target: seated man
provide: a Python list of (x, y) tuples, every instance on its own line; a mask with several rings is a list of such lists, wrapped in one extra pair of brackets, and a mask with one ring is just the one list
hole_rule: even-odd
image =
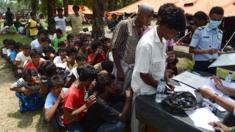
[(30, 54), (31, 60), (26, 61), (23, 67), (25, 69), (29, 69), (30, 68), (36, 71), (38, 70), (39, 66), (44, 60), (44, 59), (40, 57), (40, 55), (36, 50), (32, 50)]
[(22, 77), (11, 86), (10, 90), (14, 91), (16, 92), (16, 96), (19, 98), (20, 102), (20, 107), (19, 111), (22, 112), (24, 112), (30, 110), (34, 110), (43, 106), (43, 100), (40, 94), (39, 95), (40, 85), (41, 81), (39, 79), (38, 74), (35, 70), (31, 69), (25, 69), (23, 72)]
[(23, 45), (23, 51), (19, 52), (16, 56), (15, 61), (14, 59), (14, 64), (17, 68), (18, 69), (18, 73), (22, 73), (23, 66), (25, 62), (31, 59), (30, 56), (30, 51), (31, 47), (28, 45)]
[(44, 114), (46, 122), (53, 128), (58, 131), (64, 128), (63, 119), (62, 121), (63, 115), (63, 111), (62, 106), (64, 95), (64, 89), (62, 90), (64, 83), (64, 81), (62, 77), (58, 75), (55, 75), (50, 79), (51, 83), (51, 91), (47, 96), (44, 106)]
[[(225, 124), (220, 123), (221, 122), (214, 122), (210, 124), (216, 129), (214, 130), (221, 130), (221, 129), (225, 131), (226, 132), (228, 132), (228, 130), (234, 131), (235, 129), (235, 127), (230, 127), (230, 128), (226, 126), (226, 125), (232, 126), (234, 126), (235, 124), (234, 120), (235, 110), (235, 105), (234, 101), (229, 100), (219, 96), (218, 94), (212, 92), (210, 89), (206, 88), (200, 88), (200, 92), (202, 95), (204, 97), (213, 101), (221, 106), (227, 110), (228, 112), (233, 113), (233, 115), (229, 114), (224, 120), (223, 123)], [(231, 96), (231, 97), (235, 97), (235, 89), (230, 87), (224, 86), (220, 79), (216, 77), (212, 77), (212, 78), (214, 81), (216, 88), (225, 94)], [(231, 119), (232, 117), (233, 119)]]
[(115, 86), (115, 76), (106, 72), (99, 75), (98, 76), (96, 80), (95, 91), (97, 95), (96, 96), (97, 100), (96, 101), (88, 110), (86, 116), (85, 124), (87, 132), (113, 132), (111, 131), (118, 132), (123, 132), (125, 128), (125, 121), (127, 121), (128, 117), (128, 111), (129, 113), (132, 97), (132, 93), (130, 89), (126, 90), (126, 96), (125, 103), (123, 108), (114, 108), (117, 107), (121, 107), (112, 102), (113, 98), (117, 92), (118, 89)]
[(86, 109), (90, 107), (95, 101), (96, 99), (94, 95), (92, 95), (89, 97), (87, 90), (87, 89), (93, 80), (96, 78), (97, 74), (96, 70), (91, 66), (89, 65), (85, 65), (87, 66), (82, 66), (79, 73), (79, 79), (74, 82), (71, 86), (68, 91), (65, 95), (64, 100), (64, 123), (69, 132), (83, 132), (82, 126), (84, 119)]

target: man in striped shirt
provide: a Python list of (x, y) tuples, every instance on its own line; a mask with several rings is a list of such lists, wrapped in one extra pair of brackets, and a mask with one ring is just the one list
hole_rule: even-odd
[(133, 70), (135, 62), (135, 53), (137, 44), (139, 40), (143, 34), (152, 17), (154, 12), (153, 8), (150, 5), (144, 4), (138, 6), (138, 12), (136, 16), (132, 18), (125, 20), (121, 21), (117, 26), (115, 30), (113, 35), (112, 46), (113, 56), (115, 65), (115, 69), (114, 72), (116, 75), (118, 81), (121, 82), (121, 86), (122, 90), (124, 90), (130, 87), (130, 84)]

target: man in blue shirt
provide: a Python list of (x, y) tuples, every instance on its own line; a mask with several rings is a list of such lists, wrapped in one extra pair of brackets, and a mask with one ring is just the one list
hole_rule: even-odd
[(223, 8), (219, 7), (213, 7), (210, 12), (209, 14), (210, 20), (207, 24), (206, 26), (198, 27), (200, 28), (196, 29), (194, 33), (191, 41), (190, 46), (189, 52), (193, 54), (193, 59), (195, 60), (195, 64), (193, 68), (194, 71), (199, 72), (214, 74), (216, 74), (216, 68), (208, 68), (209, 65), (214, 62), (214, 60), (218, 58), (219, 54), (219, 51), (221, 47), (222, 38), (222, 34), (223, 32), (218, 28), (223, 18), (224, 12)]

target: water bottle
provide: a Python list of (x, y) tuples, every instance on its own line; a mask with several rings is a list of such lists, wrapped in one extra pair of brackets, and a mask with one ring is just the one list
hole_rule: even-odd
[(160, 79), (159, 83), (157, 87), (156, 96), (155, 100), (157, 103), (161, 103), (164, 98), (165, 98), (165, 93), (164, 95), (165, 89), (166, 84), (164, 80), (165, 79)]
[(225, 81), (229, 83), (231, 82), (233, 77), (233, 73), (230, 71), (229, 70), (227, 77), (226, 75)]

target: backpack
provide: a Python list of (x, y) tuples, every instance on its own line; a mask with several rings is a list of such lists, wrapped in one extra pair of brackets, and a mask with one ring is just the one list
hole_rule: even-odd
[(195, 97), (189, 92), (176, 92), (172, 94), (171, 94), (162, 101), (161, 104), (166, 111), (172, 114), (185, 114), (185, 111), (192, 110), (196, 109), (197, 102)]

